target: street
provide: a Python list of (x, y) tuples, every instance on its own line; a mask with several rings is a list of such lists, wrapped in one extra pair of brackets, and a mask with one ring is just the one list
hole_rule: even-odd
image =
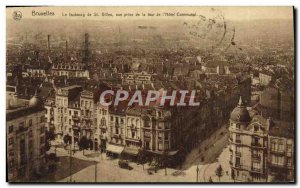
[[(57, 175), (54, 177), (62, 177), (62, 179), (55, 179), (61, 182), (96, 182), (146, 182), (197, 182), (197, 174), (196, 170), (198, 165), (199, 170), (198, 173), (198, 182), (208, 182), (211, 176), (212, 181), (218, 182), (218, 178), (215, 174), (215, 169), (221, 164), (224, 171), (223, 176), (219, 179), (224, 182), (231, 181), (229, 176), (225, 174), (230, 168), (228, 163), (230, 154), (227, 147), (228, 143), (228, 136), (226, 130), (226, 126), (223, 126), (214, 132), (214, 134), (200, 144), (188, 154), (181, 170), (175, 169), (167, 168), (167, 175), (165, 175), (165, 169), (158, 170), (156, 173), (149, 175), (146, 169), (149, 167), (146, 163), (144, 171), (142, 166), (132, 162), (130, 164), (132, 170), (123, 169), (118, 166), (118, 159), (109, 159), (105, 154), (95, 153), (89, 150), (85, 151), (85, 155), (80, 151), (74, 152), (76, 153), (71, 156), (79, 161), (85, 161), (89, 164), (84, 164), (81, 168), (77, 168), (77, 170), (72, 170), (72, 174), (70, 178), (69, 166), (70, 166), (69, 162), (60, 163), (58, 169), (65, 165), (63, 175)], [(56, 151), (58, 157), (68, 157), (70, 154), (63, 148), (57, 148)], [(54, 153), (55, 149), (51, 147), (49, 153)], [(201, 161), (201, 156), (205, 156), (203, 161)], [(54, 173), (62, 173), (61, 171)], [(78, 161), (76, 165), (80, 164)]]

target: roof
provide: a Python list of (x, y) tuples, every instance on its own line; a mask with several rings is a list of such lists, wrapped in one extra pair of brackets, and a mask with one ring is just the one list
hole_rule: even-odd
[(288, 138), (294, 138), (295, 131), (294, 128), (294, 122), (288, 122), (278, 121), (273, 122), (275, 123), (274, 126), (272, 126), (269, 132), (269, 135), (272, 136)]

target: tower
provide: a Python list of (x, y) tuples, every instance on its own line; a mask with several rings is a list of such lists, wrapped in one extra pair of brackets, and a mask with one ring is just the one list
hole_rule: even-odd
[(89, 59), (89, 34), (87, 33), (85, 33), (84, 38), (84, 42), (83, 57), (83, 63), (87, 63)]

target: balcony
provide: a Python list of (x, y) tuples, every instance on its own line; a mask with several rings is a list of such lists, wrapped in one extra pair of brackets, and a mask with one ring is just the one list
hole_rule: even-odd
[(285, 151), (283, 150), (277, 150), (271, 149), (271, 151), (270, 151), (272, 154), (283, 155), (285, 154)]
[(112, 137), (114, 138), (121, 139), (123, 137), (119, 134), (113, 134)]
[(80, 119), (78, 115), (73, 115), (72, 118), (74, 121), (79, 121)]
[(237, 143), (241, 144), (241, 140), (235, 140), (235, 143)]
[(235, 154), (237, 157), (241, 157), (241, 152), (237, 152), (236, 150)]
[(261, 144), (256, 142), (252, 142), (251, 145), (251, 146), (256, 147), (262, 147), (262, 145)]
[(261, 156), (259, 155), (252, 155), (252, 160), (255, 161), (260, 161), (261, 160)]
[(87, 120), (92, 119), (92, 116), (90, 115), (82, 115), (81, 118)]
[(236, 168), (240, 168), (241, 170), (242, 166), (241, 164), (237, 164), (236, 162), (235, 167)]
[(80, 126), (78, 125), (72, 125), (72, 129), (79, 130), (80, 130)]
[(262, 169), (260, 168), (251, 167), (251, 171), (256, 172), (260, 172), (258, 173), (262, 172)]
[(28, 129), (28, 127), (18, 127), (20, 128), (16, 131), (18, 135), (18, 133), (26, 132)]

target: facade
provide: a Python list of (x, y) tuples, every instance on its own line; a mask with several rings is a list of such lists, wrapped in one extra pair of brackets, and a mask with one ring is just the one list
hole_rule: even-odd
[(30, 178), (36, 174), (42, 173), (45, 166), (45, 121), (44, 123), (45, 111), (44, 106), (41, 98), (36, 95), (29, 100), (25, 103), (21, 104), (22, 102), (15, 95), (13, 103), (7, 110), (6, 116), (7, 144), (7, 153), (8, 175), (8, 180), (11, 181), (25, 180)]
[(253, 181), (260, 181), (264, 182), (267, 178), (266, 166), (267, 148), (267, 129), (260, 121), (251, 118), (248, 111), (241, 98), (240, 99), (238, 105), (231, 113), (229, 130), (230, 134), (230, 144), (231, 158), (230, 162), (231, 166), (231, 174), (232, 178), (238, 181), (242, 181), (246, 182)]
[(269, 73), (265, 73), (261, 72), (260, 74), (259, 72), (259, 80), (261, 85), (265, 86), (269, 85), (269, 84), (272, 80), (272, 75)]
[(54, 120), (55, 132), (57, 136), (58, 139), (62, 139), (64, 135), (72, 135), (72, 127), (78, 125), (79, 118), (81, 114), (80, 113), (80, 104), (79, 95), (82, 90), (82, 86), (73, 85), (75, 86), (70, 86), (58, 89), (55, 98), (55, 103), (54, 116), (56, 117)]
[(150, 84), (154, 81), (153, 79), (153, 75), (148, 73), (144, 71), (140, 71), (142, 72), (137, 72), (125, 73), (123, 76), (122, 83), (125, 84)]
[(231, 153), (230, 159), (231, 173), (231, 177), (236, 181), (248, 182), (287, 181), (294, 181), (294, 139), (293, 134), (294, 128), (293, 123), (291, 123), (280, 121), (275, 121), (271, 118), (265, 119), (261, 116), (255, 115), (250, 117), (249, 112), (240, 97), (239, 105), (231, 112), (229, 131), (230, 135), (229, 139), (230, 143), (229, 149)]
[(78, 77), (76, 78), (89, 78), (89, 71), (85, 69), (85, 68), (84, 64), (80, 63), (60, 63), (58, 64), (53, 64), (51, 69), (52, 73), (52, 75), (57, 76)]
[(268, 156), (268, 162), (269, 180), (274, 182), (279, 181), (294, 181), (294, 167), (295, 161), (294, 154), (295, 156), (294, 147), (295, 149), (294, 140), (294, 129), (293, 124), (285, 122), (280, 124), (275, 123), (270, 130), (268, 142), (269, 143)]

